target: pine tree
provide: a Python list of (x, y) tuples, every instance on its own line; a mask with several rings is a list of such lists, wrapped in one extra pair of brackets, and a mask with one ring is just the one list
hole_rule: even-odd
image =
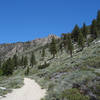
[(35, 64), (36, 66), (36, 59), (33, 51), (31, 57), (30, 61), (30, 65), (33, 67)]
[(28, 66), (25, 72), (25, 75), (28, 75), (29, 73), (29, 68)]
[(76, 24), (72, 32), (72, 38), (76, 43), (78, 41), (78, 37), (80, 30), (78, 25)]
[(2, 66), (1, 65), (1, 58), (0, 61), (0, 70)]
[(4, 62), (2, 67), (3, 75), (12, 75), (14, 70), (14, 64), (12, 59), (10, 58), (5, 62)]
[(2, 69), (1, 58), (0, 61), (0, 76), (3, 74)]
[(87, 39), (87, 37), (88, 31), (85, 23), (83, 23), (82, 32), (85, 39)]
[(20, 65), (23, 66), (24, 66), (24, 57), (23, 55), (20, 61)]
[(61, 39), (64, 40), (66, 40), (66, 33), (62, 33), (61, 35)]
[(41, 56), (44, 58), (45, 54), (45, 49), (43, 47)]
[(24, 58), (24, 69), (28, 64), (28, 60), (26, 55)]
[(91, 29), (91, 33), (94, 38), (97, 38), (98, 34), (97, 33), (97, 24), (95, 23), (97, 23), (95, 19), (92, 21)]
[(67, 45), (68, 43), (67, 47), (68, 46), (67, 48), (70, 53), (71, 57), (72, 57), (73, 50), (73, 46), (70, 34), (67, 38), (67, 43), (68, 41)]
[(17, 67), (18, 65), (18, 58), (16, 54), (15, 54), (12, 59), (14, 63), (14, 67)]
[(54, 37), (53, 36), (52, 41), (50, 45), (50, 52), (52, 56), (53, 54), (53, 58), (54, 58), (57, 52), (56, 41)]
[(78, 42), (79, 48), (80, 46), (83, 51), (84, 46), (84, 38), (82, 33), (81, 30), (78, 36)]
[(59, 45), (59, 48), (62, 54), (63, 51), (63, 42), (60, 40), (61, 41)]
[(99, 9), (97, 16), (97, 30), (100, 36), (100, 11)]

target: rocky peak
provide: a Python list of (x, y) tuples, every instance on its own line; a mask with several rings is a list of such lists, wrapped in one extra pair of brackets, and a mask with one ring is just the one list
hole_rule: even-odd
[(51, 42), (53, 36), (54, 37), (57, 39), (59, 38), (59, 37), (53, 34), (50, 34), (48, 37), (35, 39), (35, 40), (25, 42), (21, 42), (6, 44), (1, 44), (0, 47), (0, 57), (1, 59), (5, 57), (9, 57), (13, 56), (16, 52), (19, 53), (23, 52), (28, 49), (29, 51), (29, 49), (33, 49), (33, 50), (41, 46), (43, 46)]

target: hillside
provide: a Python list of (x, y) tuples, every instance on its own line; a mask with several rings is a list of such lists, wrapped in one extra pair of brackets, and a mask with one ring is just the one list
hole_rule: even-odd
[[(49, 60), (48, 59), (50, 58), (50, 54), (49, 53), (45, 59), (45, 60), (49, 61), (50, 64), (49, 67), (43, 69), (38, 70), (37, 67), (37, 66), (31, 70), (30, 69), (30, 73), (29, 77), (30, 77), (37, 80), (38, 83), (43, 87), (48, 89), (48, 93), (45, 100), (66, 100), (68, 99), (66, 98), (71, 98), (67, 100), (99, 100), (100, 100), (99, 96), (100, 92), (100, 39), (99, 39), (96, 41), (92, 42), (90, 46), (89, 47), (85, 47), (83, 51), (82, 52), (74, 53), (73, 58), (70, 57), (67, 53), (63, 51), (63, 53), (61, 56), (61, 52), (58, 53), (55, 59)], [(37, 54), (39, 58), (38, 52), (37, 50)], [(73, 93), (77, 92), (76, 95)], [(83, 93), (80, 93), (81, 92)]]
[[(70, 56), (64, 49), (62, 54), (60, 51), (59, 51), (54, 59), (50, 59), (52, 58), (52, 55), (49, 53), (48, 48), (45, 49), (46, 55), (43, 61), (43, 59), (42, 59), (39, 45), (34, 52), (36, 56), (36, 59), (38, 63), (32, 68), (30, 66), (29, 74), (30, 75), (26, 76), (24, 74), (26, 70), (27, 69), (19, 68), (13, 73), (13, 76), (9, 77), (1, 77), (0, 80), (0, 87), (4, 87), (7, 88), (5, 92), (5, 90), (0, 90), (0, 95), (3, 95), (10, 91), (14, 88), (18, 88), (22, 86), (23, 84), (23, 79), (24, 77), (28, 77), (36, 80), (42, 87), (47, 89), (47, 94), (44, 100), (67, 100), (66, 98), (70, 98), (69, 100), (100, 100), (99, 94), (100, 94), (99, 90), (100, 88), (100, 40), (99, 38), (90, 43), (92, 44), (88, 47), (86, 47), (81, 51), (74, 50), (74, 53), (72, 59)], [(25, 51), (26, 52), (21, 52), (20, 55), (25, 54), (23, 55), (27, 55), (30, 59), (31, 53), (31, 52), (30, 48)], [(49, 63), (49, 66), (45, 68), (41, 69), (39, 69), (39, 66), (44, 63), (44, 61), (46, 61)], [(74, 94), (75, 93), (77, 94)], [(77, 99), (78, 98), (80, 99)]]
[(37, 39), (30, 41), (25, 42), (11, 43), (7, 44), (9, 43), (1, 44), (0, 45), (0, 59), (2, 60), (6, 58), (12, 57), (14, 54), (18, 54), (19, 55), (26, 52), (30, 52), (42, 47), (50, 43), (53, 36), (56, 38), (60, 38), (55, 35), (52, 34), (48, 36), (48, 37)]

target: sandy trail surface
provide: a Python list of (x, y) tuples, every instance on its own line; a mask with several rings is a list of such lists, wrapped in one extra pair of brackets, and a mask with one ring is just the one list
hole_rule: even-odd
[(12, 93), (7, 94), (6, 97), (0, 99), (1, 100), (39, 100), (45, 96), (46, 94), (46, 90), (45, 89), (41, 89), (41, 88), (35, 81), (28, 78), (25, 78), (24, 81), (24, 86), (22, 88), (18, 89), (14, 89), (12, 92)]

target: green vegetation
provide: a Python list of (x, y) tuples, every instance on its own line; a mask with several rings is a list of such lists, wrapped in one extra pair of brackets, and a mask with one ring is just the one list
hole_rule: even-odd
[(69, 100), (89, 100), (91, 99), (87, 96), (83, 96), (85, 95), (81, 94), (79, 90), (75, 88), (71, 89), (69, 89), (64, 91), (62, 94), (63, 97), (61, 98), (65, 98)]
[(53, 56), (53, 58), (54, 58), (57, 52), (56, 41), (54, 37), (53, 36), (52, 41), (50, 45), (50, 52)]
[(87, 39), (88, 31), (88, 30), (85, 23), (83, 23), (82, 32), (83, 35), (85, 39)]
[(38, 66), (38, 69), (43, 69), (49, 66), (50, 64), (45, 61), (44, 63)]
[(15, 54), (12, 59), (14, 63), (14, 66), (17, 67), (18, 65), (18, 56)]
[(97, 14), (97, 29), (100, 36), (100, 9)]
[(30, 70), (28, 66), (25, 72), (25, 75), (28, 75), (29, 74), (29, 70)]
[(44, 60), (45, 54), (45, 49), (43, 47), (42, 52), (41, 56), (43, 57)]
[(1, 68), (0, 71), (0, 77), (3, 73), (3, 72)]
[(67, 42), (68, 46), (67, 45), (68, 51), (70, 52), (71, 58), (72, 56), (73, 50), (73, 46), (70, 34), (67, 38)]
[(33, 68), (33, 65), (36, 65), (36, 59), (33, 51), (31, 56), (30, 63), (30, 64)]
[(78, 40), (78, 35), (80, 32), (79, 26), (77, 25), (76, 24), (72, 32), (72, 37), (75, 42), (79, 41)]
[(28, 64), (28, 60), (26, 55), (24, 58), (24, 68), (26, 68)]
[(3, 75), (12, 75), (14, 70), (14, 64), (12, 59), (10, 58), (5, 62), (4, 62), (2, 67)]
[(95, 39), (96, 37), (97, 39), (98, 34), (97, 36), (98, 32), (97, 31), (96, 21), (95, 18), (92, 22), (91, 29), (91, 33)]
[(4, 90), (0, 89), (0, 96), (2, 96), (8, 93), (9, 92), (11, 92), (13, 88), (14, 89), (19, 88), (23, 86), (23, 82), (24, 74), (23, 69), (16, 69), (18, 70), (14, 71), (13, 75), (9, 77), (7, 76), (0, 76), (0, 87), (4, 87), (5, 89)]
[(78, 42), (79, 48), (80, 46), (82, 51), (84, 47), (84, 38), (82, 32), (80, 30), (80, 33), (78, 35)]

